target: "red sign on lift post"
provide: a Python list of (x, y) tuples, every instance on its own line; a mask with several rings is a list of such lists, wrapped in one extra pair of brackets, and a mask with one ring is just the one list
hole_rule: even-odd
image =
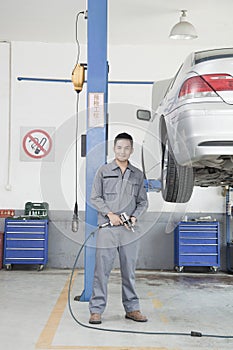
[(44, 130), (39, 129), (35, 129), (30, 131), (24, 136), (23, 141), (23, 148), (26, 154), (30, 157), (34, 159), (40, 159), (44, 158), (50, 153), (52, 146), (52, 140), (49, 134)]

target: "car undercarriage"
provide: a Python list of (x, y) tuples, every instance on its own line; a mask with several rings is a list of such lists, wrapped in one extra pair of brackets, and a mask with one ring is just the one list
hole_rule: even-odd
[(226, 186), (228, 185), (233, 186), (233, 156), (220, 156), (214, 159), (210, 159), (198, 162), (193, 165), (194, 175), (195, 180), (194, 181), (195, 185), (204, 187), (213, 186)]

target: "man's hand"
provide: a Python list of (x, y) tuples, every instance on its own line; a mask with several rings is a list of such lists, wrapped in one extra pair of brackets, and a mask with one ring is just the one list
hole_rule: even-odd
[(124, 224), (124, 225), (127, 229), (132, 231), (134, 232), (133, 226), (134, 227), (137, 220), (136, 217), (132, 216), (130, 217), (130, 221), (129, 226), (126, 221)]
[(137, 220), (136, 217), (132, 216), (130, 217), (132, 225), (133, 226), (135, 226)]
[(110, 221), (111, 225), (116, 226), (123, 225), (123, 223), (119, 216), (120, 215), (115, 214), (111, 212), (110, 211), (107, 215)]

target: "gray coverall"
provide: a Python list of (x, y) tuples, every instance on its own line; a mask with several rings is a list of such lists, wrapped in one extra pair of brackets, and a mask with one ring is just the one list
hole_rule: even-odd
[[(140, 310), (139, 300), (135, 291), (135, 273), (139, 243), (139, 233), (136, 227), (134, 232), (122, 226), (109, 226), (99, 230), (97, 237), (96, 261), (93, 285), (93, 292), (89, 304), (90, 312), (102, 314), (106, 306), (107, 300), (107, 285), (109, 276), (112, 269), (117, 252), (119, 255), (122, 283), (122, 302), (126, 312)], [(106, 215), (110, 212), (117, 214), (124, 212), (130, 216), (134, 216), (138, 219), (142, 213), (146, 211), (148, 204), (147, 195), (144, 186), (144, 177), (141, 171), (128, 162), (128, 166), (123, 176), (118, 164), (114, 161), (101, 167), (98, 171), (94, 180), (91, 197), (91, 202), (98, 212), (98, 225), (108, 222), (108, 218)]]

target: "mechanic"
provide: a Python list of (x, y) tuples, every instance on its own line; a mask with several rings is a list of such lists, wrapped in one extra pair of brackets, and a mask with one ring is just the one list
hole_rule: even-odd
[[(140, 230), (136, 222), (146, 210), (148, 206), (147, 194), (144, 185), (144, 177), (142, 171), (137, 168), (130, 163), (129, 159), (133, 151), (133, 140), (132, 136), (124, 132), (116, 136), (114, 142), (114, 148), (115, 158), (111, 163), (101, 166), (95, 177), (92, 189), (91, 202), (98, 212), (98, 224), (101, 225), (109, 221), (110, 225), (99, 230), (97, 237), (95, 270), (92, 295), (89, 304), (90, 316), (89, 323), (94, 324), (98, 324), (102, 323), (101, 316), (105, 309), (107, 302), (107, 285), (117, 252), (119, 256), (122, 285), (122, 302), (126, 313), (125, 318), (140, 322), (146, 322), (148, 318), (140, 312), (139, 299), (135, 290), (135, 273), (139, 243)], [(128, 225), (124, 225), (120, 215), (122, 212), (126, 213), (130, 218), (132, 226), (136, 229), (131, 230)]]

